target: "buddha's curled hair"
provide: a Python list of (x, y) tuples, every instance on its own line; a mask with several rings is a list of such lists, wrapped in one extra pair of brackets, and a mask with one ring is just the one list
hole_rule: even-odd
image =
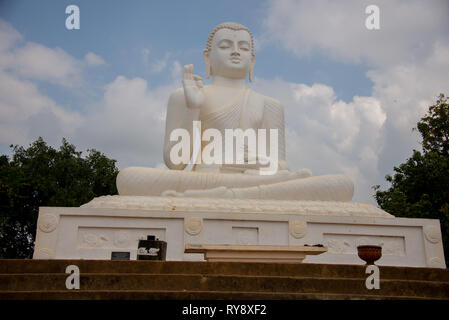
[(233, 22), (225, 22), (216, 26), (210, 33), (207, 41), (205, 50), (203, 51), (206, 53), (210, 52), (212, 44), (212, 40), (216, 32), (221, 29), (229, 29), (237, 31), (238, 30), (244, 30), (248, 32), (250, 36), (251, 42), (251, 50), (252, 56), (255, 56), (254, 49), (254, 43), (253, 36), (250, 30), (246, 27), (240, 24)]

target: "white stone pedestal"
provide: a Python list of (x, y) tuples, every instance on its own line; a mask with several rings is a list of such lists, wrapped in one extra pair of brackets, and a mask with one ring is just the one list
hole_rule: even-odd
[(111, 251), (129, 251), (132, 259), (136, 259), (137, 246), (139, 238), (153, 235), (167, 242), (167, 260), (204, 260), (201, 254), (184, 253), (185, 244), (211, 244), (299, 246), (321, 244), (328, 247), (328, 252), (315, 256), (307, 256), (303, 263), (350, 264), (365, 264), (358, 256), (356, 246), (364, 244), (382, 245), (383, 256), (376, 265), (445, 268), (444, 257), (439, 220), (396, 218), (370, 204), (341, 202), (242, 200), (152, 197), (106, 196), (95, 199), (79, 208), (41, 207), (39, 214), (34, 259), (111, 259)]

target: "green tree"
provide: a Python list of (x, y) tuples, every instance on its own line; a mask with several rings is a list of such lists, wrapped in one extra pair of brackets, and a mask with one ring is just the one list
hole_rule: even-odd
[(379, 206), (386, 211), (398, 217), (440, 219), (446, 262), (449, 266), (449, 140), (449, 109), (448, 98), (441, 93), (435, 104), (429, 107), (428, 113), (417, 123), (417, 127), (412, 130), (419, 130), (422, 137), (422, 143), (423, 153), (413, 150), (413, 155), (404, 163), (394, 168), (395, 174), (386, 176), (386, 180), (392, 185), (386, 190), (380, 190), (380, 186), (374, 186), (376, 200)]
[(13, 150), (12, 160), (5, 155), (0, 156), (0, 258), (31, 258), (33, 253), (37, 219), (39, 207), (44, 206), (79, 206), (98, 196), (112, 194), (117, 194), (115, 182), (118, 171), (115, 165), (116, 161), (108, 158), (97, 150), (88, 150), (88, 155), (83, 159), (82, 152), (76, 151), (75, 147), (63, 139), (59, 150), (54, 149), (39, 138), (26, 149), (18, 146), (10, 146)]
[(423, 117), (417, 124), (417, 128), (413, 128), (419, 131), (422, 137), (422, 145), (424, 152), (434, 152), (449, 157), (449, 109), (448, 98), (443, 95), (445, 94), (440, 94), (435, 105), (430, 106), (428, 114)]

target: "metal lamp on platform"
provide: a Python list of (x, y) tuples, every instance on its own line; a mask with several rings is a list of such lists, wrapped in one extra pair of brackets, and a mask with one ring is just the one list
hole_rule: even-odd
[(167, 242), (159, 240), (153, 235), (148, 235), (146, 240), (142, 239), (138, 242), (137, 260), (165, 260), (166, 258)]

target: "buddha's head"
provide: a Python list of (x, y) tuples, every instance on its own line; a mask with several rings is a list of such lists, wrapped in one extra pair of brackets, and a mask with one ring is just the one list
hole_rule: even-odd
[(215, 27), (210, 34), (207, 42), (206, 49), (202, 52), (206, 66), (206, 77), (217, 75), (229, 78), (244, 79), (249, 73), (249, 81), (252, 82), (254, 63), (255, 65), (254, 43), (252, 35), (248, 28), (240, 24), (232, 22), (225, 22)]

